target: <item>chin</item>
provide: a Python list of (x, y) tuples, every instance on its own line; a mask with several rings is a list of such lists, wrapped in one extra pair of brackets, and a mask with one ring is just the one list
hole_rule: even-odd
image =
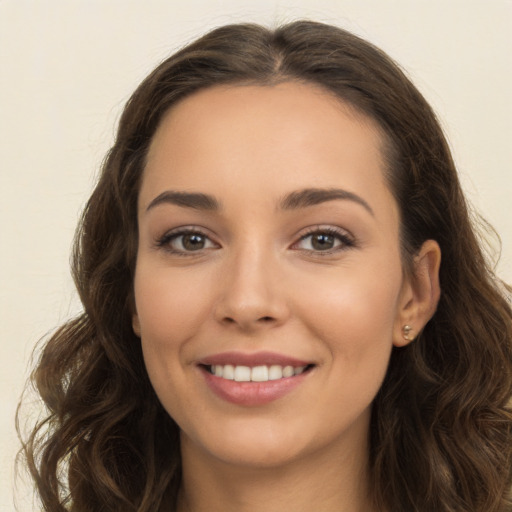
[[(259, 435), (253, 436), (249, 433), (231, 436), (222, 439), (210, 440), (206, 443), (201, 443), (202, 451), (209, 457), (232, 467), (260, 469), (276, 469), (287, 465), (301, 458), (304, 447), (295, 443), (292, 439), (285, 439), (270, 432), (266, 434), (260, 431)], [(197, 450), (198, 444), (196, 440), (192, 441), (182, 434), (182, 450)]]
[(182, 432), (181, 438), (182, 449), (191, 455), (201, 452), (207, 459), (214, 460), (233, 467), (260, 469), (279, 469), (303, 461), (343, 456), (357, 448), (366, 447), (366, 442), (370, 415), (368, 410), (353, 421), (347, 421), (346, 425), (339, 425), (331, 430), (324, 425), (309, 422), (303, 416), (295, 422), (288, 417), (266, 417), (239, 418), (223, 424), (215, 433), (210, 430), (196, 432), (193, 438)]

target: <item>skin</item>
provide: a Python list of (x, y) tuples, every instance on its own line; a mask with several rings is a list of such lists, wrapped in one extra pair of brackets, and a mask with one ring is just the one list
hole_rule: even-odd
[[(374, 122), (315, 86), (293, 83), (270, 86), (215, 87), (195, 94), (175, 106), (165, 117), (152, 142), (140, 190), (138, 220), (140, 233), (134, 287), (135, 293), (134, 331), (140, 336), (147, 370), (161, 403), (181, 428), (183, 483), (179, 503), (179, 510), (210, 511), (215, 503), (224, 511), (314, 510), (352, 512), (374, 510), (368, 499), (367, 477), (368, 435), (371, 405), (385, 375), (392, 347), (405, 345), (402, 326), (412, 325), (411, 340), (433, 314), (439, 297), (438, 273), (440, 254), (437, 244), (428, 240), (415, 258), (413, 275), (405, 276), (400, 256), (398, 207), (383, 176), (382, 135)], [(228, 350), (252, 354), (263, 349), (315, 363), (301, 383), (285, 396), (261, 406), (247, 407), (225, 401), (212, 392), (197, 364), (199, 359)], [(294, 191), (310, 189), (342, 189), (358, 196), (367, 206), (352, 198), (336, 199), (294, 209), (281, 209), (282, 198)], [(215, 211), (155, 201), (165, 191), (204, 193), (214, 197), (221, 207)], [(180, 228), (202, 232), (197, 251), (184, 248)], [(331, 249), (318, 249), (310, 235), (335, 231)]]

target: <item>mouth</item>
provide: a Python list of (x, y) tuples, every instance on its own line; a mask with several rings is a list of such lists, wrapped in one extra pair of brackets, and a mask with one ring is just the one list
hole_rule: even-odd
[(282, 398), (302, 385), (317, 365), (314, 363), (270, 352), (261, 352), (250, 354), (246, 354), (238, 352), (232, 352), (214, 355), (198, 361), (198, 367), (207, 385), (213, 393), (223, 400), (236, 405), (247, 406), (261, 406)]
[(239, 382), (259, 382), (257, 383), (280, 380), (300, 375), (311, 370), (316, 365), (310, 364), (297, 366), (289, 365), (277, 365), (279, 364), (253, 366), (226, 364), (215, 364), (211, 365), (200, 365), (210, 374), (223, 379)]

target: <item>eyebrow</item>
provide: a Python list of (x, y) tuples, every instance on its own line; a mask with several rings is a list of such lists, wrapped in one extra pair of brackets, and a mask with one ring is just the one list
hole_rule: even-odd
[(346, 200), (354, 202), (360, 205), (365, 209), (373, 216), (375, 215), (373, 210), (366, 200), (354, 193), (343, 189), (333, 188), (326, 189), (316, 188), (309, 188), (290, 193), (283, 197), (279, 204), (280, 209), (287, 210), (291, 210), (305, 208), (334, 200)]
[[(326, 189), (318, 188), (308, 188), (286, 194), (280, 201), (278, 205), (278, 210), (293, 210), (305, 208), (321, 204), (329, 201), (338, 200), (346, 200), (354, 202), (360, 205), (365, 209), (374, 217), (374, 212), (370, 205), (361, 197), (354, 193), (343, 189), (333, 188)], [(221, 209), (221, 203), (214, 197), (205, 193), (175, 191), (169, 190), (160, 194), (149, 203), (146, 212), (161, 204), (171, 204), (187, 208), (206, 211), (217, 211)]]
[(157, 206), (163, 204), (170, 204), (193, 209), (211, 211), (215, 211), (220, 209), (220, 204), (213, 196), (201, 193), (176, 191), (165, 191), (152, 200), (146, 209), (148, 211)]

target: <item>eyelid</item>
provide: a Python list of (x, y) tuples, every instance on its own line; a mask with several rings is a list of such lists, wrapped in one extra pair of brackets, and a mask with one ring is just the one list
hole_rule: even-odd
[[(197, 256), (211, 249), (221, 247), (213, 238), (208, 229), (193, 225), (188, 226), (180, 226), (167, 231), (155, 240), (155, 245), (157, 249), (161, 249), (178, 256)], [(188, 235), (195, 235), (193, 234), (202, 236), (216, 247), (210, 247), (199, 249), (195, 251), (180, 250), (171, 247), (170, 243), (181, 236)]]
[[(326, 256), (341, 252), (356, 246), (356, 240), (354, 236), (345, 229), (336, 226), (328, 225), (316, 225), (305, 229), (299, 236), (298, 240), (292, 244), (291, 248), (300, 251), (311, 254), (322, 256)], [(315, 234), (327, 234), (335, 237), (341, 243), (333, 248), (325, 250), (305, 249), (298, 248), (297, 246), (300, 242)]]
[[(314, 255), (326, 256), (346, 250), (356, 246), (356, 239), (350, 232), (337, 226), (327, 225), (315, 225), (304, 229), (297, 235), (298, 239), (290, 246), (291, 249)], [(221, 247), (212, 235), (208, 229), (194, 225), (176, 227), (165, 232), (155, 240), (154, 244), (157, 249), (161, 249), (178, 256), (198, 256), (206, 251)], [(194, 234), (200, 235), (209, 241), (214, 247), (201, 248), (196, 250), (176, 249), (170, 245), (171, 242), (181, 236)], [(339, 243), (332, 248), (323, 250), (315, 249), (306, 249), (298, 247), (301, 242), (315, 234), (326, 234), (335, 237)]]

